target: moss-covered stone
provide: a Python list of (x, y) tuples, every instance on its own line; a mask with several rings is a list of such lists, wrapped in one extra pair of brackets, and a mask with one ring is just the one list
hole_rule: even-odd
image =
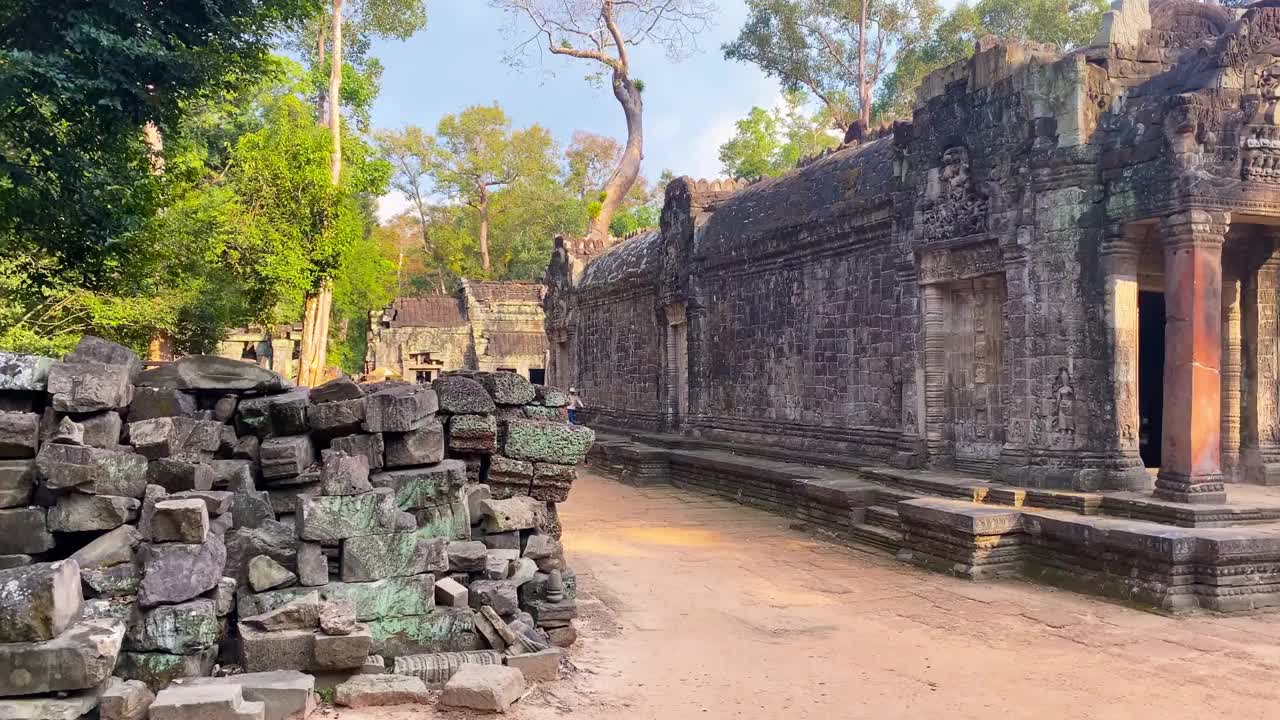
[(374, 474), (369, 478), (375, 487), (393, 489), (396, 506), (404, 511), (450, 503), (458, 499), (461, 488), (466, 480), (466, 466), (462, 460), (450, 459), (425, 467), (393, 470)]
[(492, 398), (482, 385), (472, 378), (459, 375), (445, 375), (433, 381), (432, 386), (438, 395), (440, 411), (447, 414), (486, 414), (495, 412), (496, 406)]
[(379, 487), (370, 492), (357, 495), (308, 497), (299, 499), (297, 513), (295, 517), (297, 536), (303, 540), (316, 542), (340, 540), (357, 536), (395, 532), (397, 528), (398, 514), (395, 504), (395, 495), (390, 489)]
[(213, 647), (188, 654), (178, 655), (162, 652), (121, 652), (114, 672), (115, 676), (128, 680), (138, 680), (146, 684), (153, 692), (157, 692), (177, 679), (191, 677), (204, 677), (210, 675), (217, 656), (217, 648)]
[(475, 629), (471, 610), (467, 608), (439, 608), (425, 615), (388, 618), (371, 621), (367, 623), (374, 642), (374, 653), (390, 658), (414, 654), (464, 651), (482, 649), (486, 646)]
[(486, 454), (494, 453), (497, 448), (497, 421), (493, 415), (455, 415), (449, 419), (448, 434), (449, 449), (455, 452), (468, 452)]
[(159, 606), (143, 613), (128, 629), (124, 643), (126, 649), (132, 651), (158, 651), (182, 655), (214, 647), (218, 640), (221, 624), (217, 617), (214, 601), (202, 598), (181, 604)]
[(594, 442), (594, 431), (584, 426), (528, 420), (507, 422), (502, 451), (505, 456), (515, 459), (575, 466), (582, 461)]

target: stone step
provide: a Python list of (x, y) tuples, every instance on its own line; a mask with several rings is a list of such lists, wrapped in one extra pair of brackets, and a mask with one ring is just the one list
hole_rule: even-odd
[(885, 528), (889, 530), (898, 531), (900, 528), (900, 523), (897, 511), (895, 508), (877, 505), (866, 507), (865, 520), (867, 524)]
[(856, 523), (849, 527), (848, 534), (851, 542), (894, 553), (899, 550), (902, 540), (902, 534), (898, 531), (867, 523)]

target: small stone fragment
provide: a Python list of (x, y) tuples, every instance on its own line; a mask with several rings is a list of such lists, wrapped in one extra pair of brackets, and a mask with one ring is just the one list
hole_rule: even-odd
[(148, 710), (154, 699), (154, 695), (144, 683), (136, 680), (123, 680), (119, 678), (112, 678), (106, 689), (101, 696), (99, 708), (100, 720), (147, 720)]
[(446, 577), (438, 580), (435, 584), (435, 601), (437, 606), (450, 607), (469, 607), (469, 594), (467, 588), (452, 578)]
[(283, 437), (273, 437), (262, 442), (260, 449), (261, 474), (264, 479), (285, 478), (299, 475), (315, 461), (314, 447), (309, 436), (305, 435)]
[(349, 635), (356, 629), (356, 613), (353, 603), (347, 599), (337, 599), (324, 603), (321, 607), (319, 618), (320, 627), (327, 635)]
[(320, 593), (312, 591), (300, 596), (272, 610), (242, 619), (240, 623), (268, 632), (283, 630), (312, 630), (318, 627), (321, 608)]
[(355, 495), (368, 492), (372, 487), (369, 480), (369, 470), (367, 457), (363, 455), (350, 455), (331, 449), (322, 452), (322, 465), (320, 474), (322, 495)]
[(501, 665), (464, 664), (446, 684), (440, 699), (442, 705), (495, 712), (504, 712), (525, 693), (526, 681), (518, 669)]
[(336, 705), (354, 708), (411, 704), (430, 704), (432, 700), (427, 688), (420, 678), (393, 674), (359, 674), (336, 687), (335, 700)]
[(251, 559), (249, 565), (249, 583), (256, 593), (295, 583), (297, 579), (296, 575), (266, 555), (259, 555)]
[(136, 519), (141, 505), (138, 499), (103, 495), (88, 495), (73, 493), (59, 498), (56, 506), (49, 511), (47, 520), (49, 530), (56, 532), (77, 532), (110, 530), (121, 526)]
[[(86, 445), (84, 425), (73, 420), (68, 416), (62, 418), (49, 442), (56, 443), (81, 446)], [(0, 416), (0, 425), (3, 421), (3, 415), (11, 415), (3, 412)], [(4, 444), (0, 441), (0, 451)]]
[(317, 543), (302, 543), (298, 546), (297, 557), (297, 562), (299, 583), (304, 586), (321, 586), (329, 583), (329, 570), (327, 557), (323, 554), (321, 546)]
[(515, 497), (503, 500), (485, 500), (480, 503), (485, 529), (491, 533), (497, 533), (515, 530), (524, 530), (538, 528), (543, 521), (545, 510), (545, 504), (527, 497)]
[(563, 652), (560, 648), (550, 648), (535, 652), (516, 655), (509, 655), (505, 657), (506, 666), (520, 670), (526, 681), (542, 682), (547, 681), (555, 681), (559, 679), (560, 660)]
[(418, 428), (412, 431), (399, 433), (384, 433), (384, 466), (390, 468), (436, 464), (444, 459), (444, 438), (442, 424), (432, 417), (420, 422)]
[(156, 502), (149, 527), (150, 539), (156, 542), (202, 543), (206, 538), (209, 528), (209, 515), (206, 503), (198, 499), (170, 499)]

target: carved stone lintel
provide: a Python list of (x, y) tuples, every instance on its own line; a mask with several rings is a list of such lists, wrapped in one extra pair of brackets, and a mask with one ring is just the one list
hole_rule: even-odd
[(941, 248), (924, 252), (920, 255), (919, 274), (919, 282), (923, 285), (951, 282), (1004, 272), (1002, 253), (996, 241), (988, 241), (972, 245), (953, 248)]

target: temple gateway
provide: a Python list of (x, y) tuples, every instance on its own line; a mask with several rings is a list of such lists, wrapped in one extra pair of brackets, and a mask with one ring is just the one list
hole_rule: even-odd
[[(784, 176), (753, 183), (676, 180), (667, 187), (660, 229), (607, 247), (559, 238), (546, 278), (550, 383), (578, 386), (596, 427), (617, 432), (614, 448), (632, 469), (662, 465), (673, 481), (717, 483), (740, 496), (757, 481), (766, 500), (798, 512), (809, 492), (704, 462), (715, 447), (812, 466), (855, 468), (876, 493), (838, 502), (831, 528), (854, 536), (868, 522), (891, 532), (872, 534), (900, 554), (966, 568), (1027, 566), (1027, 559), (1081, 553), (1067, 573), (1107, 575), (1160, 564), (1160, 579), (1124, 592), (1169, 607), (1195, 605), (1231, 609), (1280, 601), (1275, 580), (1280, 544), (1255, 542), (1239, 560), (1270, 563), (1226, 572), (1221, 547), (1203, 551), (1216, 528), (1280, 519), (1280, 498), (1254, 486), (1280, 485), (1277, 301), (1280, 295), (1280, 1), (1235, 8), (1178, 0), (1118, 0), (1091, 46), (1062, 56), (1040, 46), (982, 40), (974, 56), (926, 77), (912, 118), (811, 161)], [(1043, 539), (1051, 513), (1036, 515), (1033, 506), (1076, 510), (1069, 520), (1106, 534), (1101, 515), (1143, 520), (1125, 532), (1188, 532), (1193, 542), (1169, 555), (1101, 569), (1064, 538)], [(928, 524), (918, 510), (936, 495), (1016, 510), (1018, 519), (961, 537)], [(1200, 552), (1217, 553), (1213, 574), (1252, 573), (1248, 592), (1177, 568), (1205, 562)], [(701, 472), (678, 467), (702, 451)], [(877, 523), (857, 510), (889, 507)], [(890, 497), (894, 478), (914, 491)]]

